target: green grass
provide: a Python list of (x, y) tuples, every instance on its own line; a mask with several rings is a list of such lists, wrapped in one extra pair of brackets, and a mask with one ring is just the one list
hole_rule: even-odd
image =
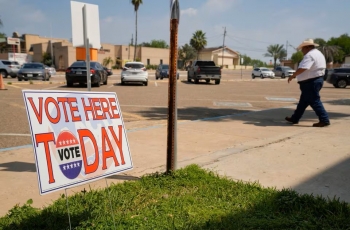
[(7, 82), (8, 85), (12, 85), (12, 82)]
[[(264, 188), (256, 183), (235, 182), (227, 178), (219, 177), (216, 173), (203, 170), (196, 165), (192, 165), (169, 174), (158, 173), (146, 176), (136, 181), (126, 182), (110, 186), (109, 190), (93, 190), (87, 192), (83, 191), (69, 197), (71, 220), (73, 229), (114, 229), (112, 213), (114, 214), (116, 229), (246, 229), (350, 229), (350, 209), (349, 205), (336, 199), (328, 200), (310, 195), (300, 195), (291, 190), (278, 191), (272, 188)], [(63, 196), (51, 205), (42, 209), (36, 209), (31, 206), (31, 199), (27, 204), (20, 207), (16, 206), (0, 219), (0, 229), (69, 229), (65, 197)], [(108, 191), (112, 194), (109, 201)], [(113, 212), (111, 212), (111, 204), (113, 207)]]
[(31, 80), (29, 80), (29, 84), (33, 84), (35, 83)]

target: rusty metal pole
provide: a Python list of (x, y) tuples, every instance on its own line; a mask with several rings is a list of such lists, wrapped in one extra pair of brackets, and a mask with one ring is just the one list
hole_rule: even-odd
[(166, 172), (174, 171), (176, 169), (177, 159), (177, 97), (177, 75), (176, 77), (177, 69), (177, 50), (178, 40), (177, 42), (178, 35), (179, 13), (179, 4), (178, 0), (171, 0), (171, 9), (170, 32), (170, 51), (169, 76), (168, 99), (168, 111), (167, 134), (167, 161)]

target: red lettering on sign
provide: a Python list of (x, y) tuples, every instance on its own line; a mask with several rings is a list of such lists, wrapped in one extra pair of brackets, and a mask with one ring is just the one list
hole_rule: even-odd
[(88, 112), (91, 112), (94, 116), (93, 110), (93, 106), (91, 105), (91, 101), (89, 100), (90, 105), (86, 105), (85, 102), (85, 98), (81, 98), (83, 105), (84, 110), (86, 119), (86, 121), (89, 121)]
[(125, 164), (123, 151), (122, 148), (122, 126), (120, 125), (118, 125), (119, 133), (119, 140), (115, 133), (113, 127), (114, 126), (110, 126), (108, 127), (118, 147), (120, 155), (121, 160), (121, 164), (123, 165)]
[(106, 114), (108, 114), (110, 119), (113, 119), (113, 115), (111, 114), (108, 100), (106, 98), (102, 98), (101, 97), (100, 102), (102, 109), (103, 115), (104, 113), (104, 118), (108, 117), (107, 116)]
[[(108, 101), (109, 99), (111, 109), (112, 111), (113, 118), (118, 118), (116, 119), (120, 118), (120, 116), (117, 109), (116, 105), (116, 101), (115, 98), (109, 98)], [(117, 113), (114, 113), (115, 110)], [(114, 103), (114, 104), (111, 103), (115, 102)]]
[(43, 98), (41, 97), (39, 97), (39, 112), (37, 109), (33, 101), (33, 98), (29, 97), (28, 99), (34, 112), (39, 123), (40, 124), (42, 124), (42, 110)]
[[(51, 123), (56, 124), (60, 121), (61, 116), (59, 106), (57, 102), (54, 98), (50, 97), (48, 97), (45, 101), (45, 112), (48, 119)], [(49, 112), (49, 111), (48, 107), (50, 103), (53, 103), (56, 108), (57, 115), (56, 118), (53, 118)]]
[[(107, 167), (106, 162), (107, 158), (111, 158), (112, 157), (115, 163), (115, 166), (119, 166), (119, 163), (116, 157), (115, 152), (112, 146), (111, 142), (108, 137), (108, 135), (104, 127), (101, 128), (102, 140), (102, 158), (103, 164), (102, 168), (103, 170), (107, 169)], [(107, 152), (106, 147), (106, 142), (107, 144), (109, 149)]]
[[(94, 172), (98, 169), (99, 161), (98, 147), (96, 141), (94, 137), (94, 135), (90, 130), (86, 129), (79, 129), (81, 130), (77, 130), (81, 147), (82, 154), (85, 171), (86, 174), (89, 174)], [(86, 137), (90, 139), (94, 147), (95, 156), (95, 160), (90, 166), (88, 163), (86, 155), (85, 143), (84, 142), (84, 137)]]
[(51, 184), (55, 182), (52, 166), (50, 149), (48, 144), (50, 143), (48, 142), (55, 142), (55, 140), (54, 133), (52, 132), (48, 133), (36, 134), (35, 137), (36, 145), (38, 148), (39, 143), (43, 143), (44, 144), (46, 159), (48, 172), (49, 178), (49, 183)]
[[(105, 119), (104, 115), (98, 114), (99, 111), (101, 111), (100, 99), (98, 98), (93, 98), (90, 100), (92, 105), (93, 105), (94, 113), (94, 120), (101, 120)], [(97, 103), (99, 104), (96, 104)]]
[(58, 103), (61, 103), (62, 105), (62, 106), (64, 113), (65, 118), (65, 122), (69, 122), (69, 119), (67, 113), (66, 104), (68, 100), (68, 98), (64, 97), (58, 97), (57, 99)]
[[(77, 112), (79, 113), (77, 105), (77, 99), (73, 97), (69, 98), (68, 97), (68, 101), (70, 109), (72, 120), (73, 122), (80, 121), (81, 121), (81, 117), (80, 115), (76, 116), (75, 115), (74, 113)], [(72, 105), (72, 103), (75, 103), (75, 106)]]

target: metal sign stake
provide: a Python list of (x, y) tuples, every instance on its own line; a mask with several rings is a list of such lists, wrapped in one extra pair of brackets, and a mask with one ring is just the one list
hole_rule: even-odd
[(107, 178), (105, 178), (106, 186), (108, 187), (106, 187), (108, 194), (110, 206), (112, 216), (114, 227), (114, 229), (118, 229), (116, 227), (115, 219), (114, 215), (113, 208), (111, 200), (111, 195), (108, 183), (107, 182)]
[(67, 189), (65, 189), (66, 204), (68, 213), (69, 222), (70, 230), (72, 229), (71, 224), (70, 214), (69, 210), (69, 206), (67, 193)]

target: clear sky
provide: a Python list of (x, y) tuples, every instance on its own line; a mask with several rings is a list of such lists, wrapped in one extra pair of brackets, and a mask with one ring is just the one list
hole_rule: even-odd
[[(225, 44), (230, 48), (248, 56), (268, 62), (270, 58), (265, 58), (264, 54), (268, 45), (273, 44), (284, 44), (289, 43), (296, 48), (304, 39), (320, 37), (327, 40), (331, 37), (337, 37), (345, 33), (350, 33), (350, 0), (179, 0), (181, 12), (178, 41), (180, 46), (188, 43), (193, 33), (197, 30), (201, 30), (206, 33), (208, 43), (207, 47), (221, 46), (223, 42), (224, 27), (226, 27), (226, 35)], [(4, 26), (0, 30), (10, 36), (15, 31), (21, 34), (37, 34), (42, 36), (71, 39), (72, 35), (71, 26), (71, 12), (69, 0), (0, 0), (0, 16)], [(133, 7), (129, 0), (86, 0), (82, 2), (99, 5), (101, 43), (122, 44), (128, 44), (133, 33), (135, 37), (135, 16)], [(170, 13), (169, 0), (143, 0), (144, 3), (140, 6), (138, 16), (138, 43), (149, 42), (153, 39), (163, 39), (169, 43), (169, 19)], [(295, 51), (289, 45), (288, 50), (288, 58)]]

